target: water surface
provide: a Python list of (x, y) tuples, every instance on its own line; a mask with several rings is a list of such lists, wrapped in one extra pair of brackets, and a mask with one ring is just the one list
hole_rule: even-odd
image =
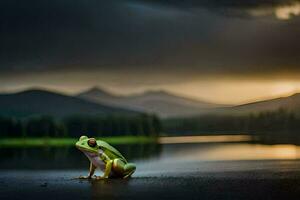
[[(298, 170), (300, 167), (300, 146), (289, 144), (279, 144), (275, 145), (257, 144), (251, 143), (248, 136), (196, 136), (194, 137), (183, 137), (161, 138), (158, 144), (144, 144), (116, 145), (116, 148), (120, 150), (129, 161), (137, 164), (138, 169), (134, 176), (158, 176), (162, 175), (177, 176), (182, 173), (195, 172), (218, 172), (231, 171), (268, 170), (276, 171), (285, 170)], [(1, 148), (0, 154), (2, 158), (0, 162), (0, 169), (5, 170), (70, 170), (87, 171), (89, 163), (88, 159), (79, 151), (74, 147), (39, 147), (27, 148)]]
[[(125, 156), (128, 160), (137, 164), (137, 171), (130, 180), (114, 179), (97, 181), (75, 179), (80, 175), (87, 175), (89, 163), (87, 158), (74, 147), (5, 148), (1, 148), (0, 153), (1, 157), (0, 164), (0, 199), (115, 199), (182, 199), (186, 198), (193, 199), (246, 199), (252, 200), (265, 199), (298, 199), (300, 194), (300, 147), (292, 144), (279, 144), (275, 145), (255, 144), (247, 140), (238, 141), (235, 137), (233, 141), (219, 137), (214, 138), (201, 137), (189, 138), (165, 138), (157, 144), (118, 145), (116, 146)], [(97, 175), (101, 174), (98, 170)]]

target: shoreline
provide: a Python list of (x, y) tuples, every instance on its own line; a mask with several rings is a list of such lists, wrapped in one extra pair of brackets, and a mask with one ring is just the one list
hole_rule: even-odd
[[(0, 139), (0, 148), (21, 147), (39, 147), (48, 146), (59, 147), (74, 146), (75, 144), (78, 140), (78, 138), (2, 138), (4, 139)], [(116, 136), (112, 137), (105, 137), (97, 138), (95, 139), (100, 139), (112, 144), (118, 145), (119, 144), (127, 144), (148, 143), (153, 143), (157, 141), (157, 137), (137, 136)]]

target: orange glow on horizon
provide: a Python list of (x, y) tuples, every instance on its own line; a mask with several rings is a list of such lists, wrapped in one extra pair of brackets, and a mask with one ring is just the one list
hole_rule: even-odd
[(192, 77), (184, 79), (176, 77), (155, 76), (150, 74), (130, 74), (107, 72), (97, 72), (95, 71), (83, 73), (78, 72), (66, 73), (21, 75), (23, 76), (14, 78), (8, 77), (1, 79), (0, 84), (2, 85), (1, 92), (14, 92), (27, 89), (34, 87), (43, 88), (72, 95), (92, 87), (98, 86), (114, 94), (121, 95), (127, 95), (141, 93), (150, 90), (164, 90), (177, 95), (203, 101), (222, 104), (232, 104), (234, 105), (275, 98), (288, 96), (300, 91), (300, 80), (296, 79), (252, 79), (242, 79), (237, 77), (228, 78), (222, 77)]

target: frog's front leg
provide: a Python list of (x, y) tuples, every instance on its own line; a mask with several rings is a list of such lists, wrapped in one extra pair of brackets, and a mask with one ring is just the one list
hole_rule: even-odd
[(91, 179), (95, 172), (96, 167), (97, 168), (91, 161), (90, 164), (89, 172), (88, 176), (81, 176), (78, 178), (83, 179)]
[(111, 172), (112, 168), (113, 160), (106, 160), (106, 164), (105, 169), (103, 176), (98, 176), (95, 178), (99, 180), (100, 179), (104, 179), (109, 178), (109, 176)]

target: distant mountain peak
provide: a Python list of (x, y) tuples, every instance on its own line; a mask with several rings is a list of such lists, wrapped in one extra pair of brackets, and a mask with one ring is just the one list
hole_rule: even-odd
[(42, 88), (36, 87), (32, 88), (29, 88), (29, 89), (14, 93), (9, 93), (12, 94), (61, 94), (61, 93), (54, 91), (50, 91)]
[(98, 103), (94, 103), (89, 101), (65, 94), (57, 92), (53, 92), (48, 90), (34, 88), (23, 91), (15, 93), (4, 94), (0, 94), (0, 115), (6, 116), (19, 117), (25, 117), (41, 115), (50, 115), (56, 117), (64, 117), (72, 115), (95, 115), (128, 114), (137, 114), (137, 112), (132, 110), (115, 106), (110, 106)]
[(98, 86), (94, 86), (90, 88), (85, 91), (82, 92), (78, 95), (91, 95), (104, 96), (108, 96), (112, 97), (117, 96), (113, 94), (102, 88)]
[(300, 97), (300, 93), (295, 93), (289, 96), (287, 97)]
[[(153, 97), (170, 98), (179, 100), (185, 100), (196, 103), (200, 103), (215, 104), (207, 101), (196, 99), (180, 95), (176, 94), (173, 93), (168, 91), (162, 90), (149, 90), (142, 93), (134, 96), (147, 97)], [(216, 103), (215, 105), (217, 105)]]

